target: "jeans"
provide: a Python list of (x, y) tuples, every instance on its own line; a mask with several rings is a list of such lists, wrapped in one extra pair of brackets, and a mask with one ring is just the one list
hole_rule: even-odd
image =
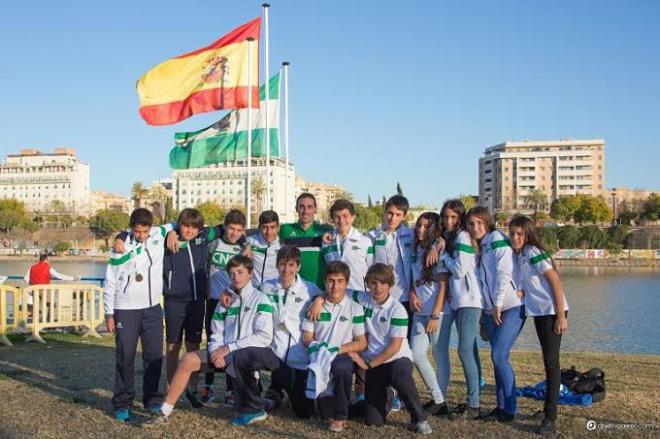
[[(450, 375), (449, 344), (452, 324), (454, 320), (453, 313), (442, 313), (438, 322), (438, 329), (432, 334), (426, 333), (426, 326), (430, 316), (414, 314), (413, 319), (412, 330), (410, 334), (410, 344), (415, 365), (432, 396), (434, 402), (438, 404), (444, 402), (447, 391)], [(435, 372), (428, 358), (429, 345), (431, 347), (436, 367)]]
[(455, 318), (458, 337), (458, 352), (466, 380), (467, 388), (467, 403), (470, 408), (480, 408), (480, 384), (481, 368), (478, 351), (477, 340), (480, 330), (479, 320), (482, 312), (481, 308), (467, 307), (455, 310)]
[(502, 312), (501, 314), (502, 324), (497, 326), (492, 315), (485, 315), (484, 318), (491, 348), (491, 356), (494, 367), (496, 386), (497, 403), (499, 408), (503, 410), (507, 414), (515, 414), (517, 410), (516, 393), (516, 384), (514, 371), (509, 360), (510, 352), (525, 323), (525, 318), (524, 306), (518, 306)]

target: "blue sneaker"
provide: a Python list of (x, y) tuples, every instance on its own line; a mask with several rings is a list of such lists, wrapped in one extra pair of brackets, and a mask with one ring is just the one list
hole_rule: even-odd
[(364, 394), (360, 394), (358, 395), (357, 396), (356, 401), (359, 402), (365, 401), (365, 396)]
[(401, 400), (397, 397), (396, 397), (392, 400), (392, 404), (391, 411), (394, 412), (398, 412), (401, 410), (402, 406)]
[(114, 414), (114, 418), (119, 421), (122, 422), (127, 422), (131, 420), (131, 413), (129, 409), (127, 408), (120, 408), (122, 409), (117, 409)]
[(267, 419), (267, 414), (264, 410), (259, 412), (250, 414), (243, 414), (239, 416), (232, 421), (232, 425), (239, 426), (244, 426)]
[(483, 388), (486, 384), (486, 379), (482, 376), (480, 376), (480, 388)]
[(153, 415), (157, 415), (161, 414), (161, 404), (154, 404), (156, 405), (149, 406), (147, 409), (148, 412)]

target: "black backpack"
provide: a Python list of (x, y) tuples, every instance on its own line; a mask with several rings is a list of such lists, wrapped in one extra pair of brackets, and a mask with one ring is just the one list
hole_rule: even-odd
[(561, 369), (561, 383), (567, 387), (568, 389), (577, 394), (585, 394), (587, 393), (592, 395), (592, 402), (596, 403), (604, 400), (606, 391), (605, 388), (605, 374), (600, 368), (593, 368), (583, 373), (577, 372), (574, 365), (569, 369)]

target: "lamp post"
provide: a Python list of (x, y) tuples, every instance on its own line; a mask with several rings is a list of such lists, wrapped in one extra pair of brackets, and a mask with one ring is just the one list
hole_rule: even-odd
[(612, 226), (614, 226), (617, 224), (616, 215), (616, 188), (613, 188), (612, 191), (612, 211), (613, 215), (612, 222)]

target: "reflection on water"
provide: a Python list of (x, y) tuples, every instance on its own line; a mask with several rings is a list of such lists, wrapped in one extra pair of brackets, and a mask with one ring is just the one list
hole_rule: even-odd
[[(570, 308), (569, 313), (569, 331), (562, 339), (562, 349), (568, 351), (585, 351), (660, 354), (660, 270), (589, 267), (562, 267), (561, 274)], [(53, 262), (54, 268), (63, 274), (103, 277), (105, 270), (105, 262), (73, 261)], [(540, 349), (536, 336), (533, 321), (529, 318), (516, 344), (516, 349)], [(24, 275), (31, 264), (29, 261), (15, 262), (0, 261), (0, 275)], [(456, 344), (455, 333), (451, 343)]]

